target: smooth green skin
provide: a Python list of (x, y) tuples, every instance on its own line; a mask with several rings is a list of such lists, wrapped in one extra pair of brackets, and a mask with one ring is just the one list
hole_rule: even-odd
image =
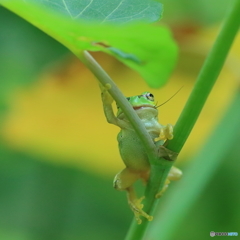
[[(102, 91), (102, 98), (105, 116), (108, 122), (122, 128), (117, 137), (119, 145), (119, 149), (121, 157), (126, 166), (126, 167), (115, 176), (114, 181), (114, 188), (118, 190), (127, 190), (128, 202), (135, 215), (137, 221), (140, 225), (141, 221), (140, 216), (146, 217), (150, 222), (153, 218), (142, 210), (143, 206), (141, 203), (144, 197), (138, 199), (135, 194), (133, 184), (140, 178), (145, 184), (148, 180), (150, 172), (150, 166), (147, 154), (146, 153), (145, 148), (132, 126), (120, 108), (119, 107), (116, 117), (112, 107), (113, 100), (106, 88), (101, 87)], [(145, 92), (139, 95), (126, 98), (134, 109), (146, 128), (154, 143), (158, 146), (163, 144), (165, 140), (173, 138), (173, 127), (169, 124), (166, 126), (161, 125), (158, 121), (158, 110), (156, 105), (154, 102), (154, 97), (150, 92)], [(181, 175), (181, 171), (173, 166), (163, 189), (156, 197), (160, 197), (167, 187), (171, 180), (175, 180), (179, 179)]]
[[(118, 134), (117, 138), (119, 145), (119, 150), (122, 158), (127, 168), (138, 172), (142, 171), (144, 172), (149, 171), (149, 164), (147, 155), (145, 149), (137, 135), (132, 126), (129, 122), (120, 108), (119, 107), (117, 114), (118, 121), (118, 125), (121, 129), (120, 133)], [(144, 124), (153, 141), (159, 136), (161, 131), (162, 131), (163, 127), (158, 121), (158, 111), (154, 102), (153, 94), (145, 92), (140, 95), (134, 96), (127, 98), (129, 102), (132, 106)]]

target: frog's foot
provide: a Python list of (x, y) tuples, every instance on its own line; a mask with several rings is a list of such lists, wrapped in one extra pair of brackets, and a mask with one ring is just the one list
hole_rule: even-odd
[(113, 99), (109, 93), (108, 90), (111, 89), (111, 85), (110, 84), (106, 84), (106, 85), (99, 84), (101, 91), (102, 98), (103, 102), (107, 104), (111, 104), (113, 103)]
[(160, 198), (167, 189), (170, 183), (170, 181), (171, 180), (167, 179), (166, 180), (163, 187), (161, 191), (155, 195), (155, 198)]
[(164, 128), (164, 132), (166, 139), (170, 139), (169, 140), (173, 139), (173, 125), (169, 124), (167, 124)]
[(169, 139), (169, 140), (173, 139), (173, 126), (171, 124), (167, 124), (167, 125), (162, 127), (160, 131), (159, 139), (161, 140), (165, 140)]
[[(133, 185), (140, 177), (140, 173), (132, 170), (128, 168), (125, 168), (115, 176), (113, 184), (114, 188), (118, 190), (124, 190), (128, 193), (127, 194), (128, 203), (130, 207), (134, 214), (138, 224), (141, 224), (142, 220), (141, 221), (141, 217), (145, 217), (148, 221), (152, 221), (153, 217), (148, 215), (144, 210), (143, 212), (143, 206), (142, 201), (145, 197), (141, 197), (139, 200), (137, 197), (134, 190)], [(142, 175), (142, 179), (145, 180), (145, 176), (146, 178), (148, 177), (148, 173), (146, 173), (146, 176)]]
[(141, 224), (142, 222), (141, 218), (140, 218), (141, 216), (146, 218), (148, 221), (152, 221), (153, 219), (153, 217), (149, 215), (145, 212), (142, 210), (144, 205), (141, 203), (142, 201), (145, 197), (144, 196), (139, 199), (136, 199), (132, 201), (129, 201), (130, 208), (131, 208), (135, 216), (135, 218), (138, 224)]

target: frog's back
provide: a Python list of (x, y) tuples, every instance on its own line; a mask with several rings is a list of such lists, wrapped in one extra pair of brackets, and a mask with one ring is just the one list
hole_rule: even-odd
[(134, 130), (129, 130), (122, 129), (118, 135), (117, 140), (118, 138), (119, 148), (120, 154), (126, 166), (127, 167), (133, 170), (140, 171), (147, 171), (149, 168), (149, 163), (147, 155), (145, 151), (145, 149), (141, 141), (138, 136)]

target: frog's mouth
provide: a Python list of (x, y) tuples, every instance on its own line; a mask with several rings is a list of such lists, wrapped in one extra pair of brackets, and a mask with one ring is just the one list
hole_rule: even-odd
[(145, 108), (151, 108), (155, 109), (156, 107), (152, 105), (143, 105), (139, 106), (133, 106), (133, 109), (136, 110), (137, 110)]

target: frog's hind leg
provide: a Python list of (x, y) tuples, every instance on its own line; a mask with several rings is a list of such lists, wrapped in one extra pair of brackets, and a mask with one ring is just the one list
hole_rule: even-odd
[(132, 171), (128, 168), (125, 168), (116, 175), (114, 179), (113, 184), (114, 188), (121, 191), (121, 190), (125, 190), (131, 186), (138, 180), (140, 176), (139, 173), (135, 172), (136, 171)]
[(172, 166), (168, 175), (168, 179), (172, 181), (176, 181), (180, 179), (182, 175), (182, 171), (176, 167), (174, 166)]
[(140, 173), (133, 171), (128, 168), (125, 168), (115, 176), (114, 181), (114, 188), (118, 190), (123, 190), (127, 191), (127, 197), (129, 205), (133, 212), (138, 223), (139, 225), (143, 221), (139, 218), (142, 216), (146, 218), (150, 221), (152, 220), (152, 216), (150, 216), (142, 210), (143, 208), (143, 204), (141, 203), (144, 198), (145, 197), (141, 197), (139, 200), (137, 197), (134, 190), (133, 185), (141, 176)]

